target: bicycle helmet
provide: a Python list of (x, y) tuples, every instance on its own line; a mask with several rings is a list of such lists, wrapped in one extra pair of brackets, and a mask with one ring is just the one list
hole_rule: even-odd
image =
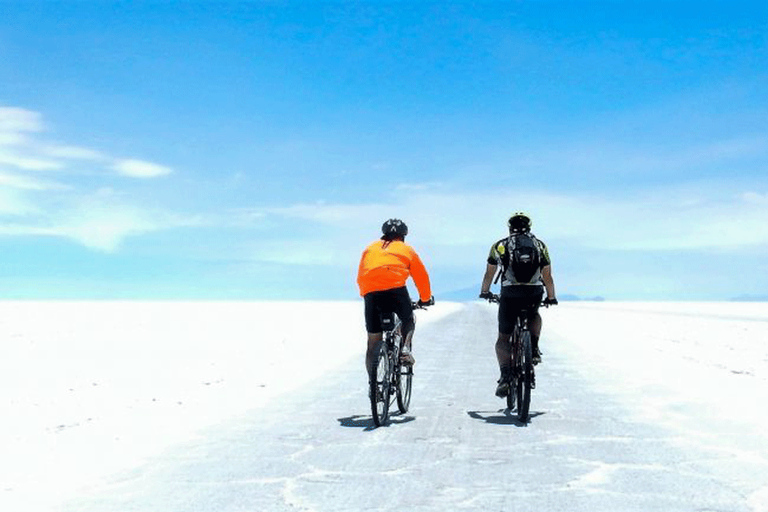
[(521, 211), (517, 211), (511, 216), (508, 221), (508, 225), (510, 233), (526, 233), (531, 230), (532, 222), (529, 215), (526, 213)]
[(386, 221), (382, 226), (382, 232), (385, 239), (404, 238), (408, 233), (408, 229), (406, 224), (400, 219), (393, 218)]

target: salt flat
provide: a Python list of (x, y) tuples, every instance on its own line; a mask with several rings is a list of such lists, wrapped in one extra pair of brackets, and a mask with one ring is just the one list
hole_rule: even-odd
[(372, 429), (363, 368), (364, 333), (360, 302), (253, 303), (249, 302), (0, 302), (0, 404), (4, 420), (0, 428), (0, 510), (69, 511), (390, 510), (528, 510), (533, 502), (538, 510), (768, 510), (768, 418), (764, 405), (768, 396), (768, 304), (703, 303), (568, 303), (545, 311), (544, 362), (539, 368), (530, 424), (520, 426), (493, 394), (497, 372), (493, 355), (496, 307), (482, 303), (443, 303), (419, 315), (415, 352), (417, 360), (412, 409), (385, 428)]

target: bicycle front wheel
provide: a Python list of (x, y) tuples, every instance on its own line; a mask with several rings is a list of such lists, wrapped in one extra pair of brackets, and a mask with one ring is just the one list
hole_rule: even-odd
[(532, 348), (530, 331), (525, 331), (521, 333), (521, 343), (516, 364), (519, 369), (517, 383), (515, 391), (517, 396), (518, 408), (518, 419), (524, 422), (528, 420), (531, 395), (531, 387), (533, 376)]
[(381, 340), (375, 344), (374, 353), (374, 357), (370, 374), (370, 395), (371, 409), (374, 423), (377, 427), (385, 424), (388, 418), (390, 398), (390, 377), (391, 373), (390, 364), (386, 348), (385, 340)]

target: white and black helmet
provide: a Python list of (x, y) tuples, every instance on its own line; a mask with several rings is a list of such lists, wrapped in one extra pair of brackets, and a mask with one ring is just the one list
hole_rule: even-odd
[(511, 216), (508, 221), (508, 225), (510, 233), (525, 233), (530, 232), (532, 224), (531, 217), (526, 213), (521, 211), (517, 211)]
[(386, 221), (382, 226), (382, 232), (385, 238), (396, 238), (398, 237), (403, 238), (408, 234), (408, 228), (406, 224), (400, 219), (393, 218)]

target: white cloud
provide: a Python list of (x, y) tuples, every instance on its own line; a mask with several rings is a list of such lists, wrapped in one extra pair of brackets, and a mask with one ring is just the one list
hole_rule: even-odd
[[(585, 236), (585, 245), (620, 250), (658, 250), (662, 251), (677, 250), (725, 249), (768, 245), (768, 203), (757, 203), (748, 201), (741, 195), (722, 190), (675, 192), (660, 190), (640, 197), (628, 198), (622, 201), (612, 200), (595, 200), (585, 211), (592, 218), (580, 220), (587, 221), (591, 235)], [(571, 219), (579, 221), (578, 215)]]
[(47, 158), (27, 154), (12, 149), (0, 147), (0, 165), (10, 166), (25, 171), (48, 171), (57, 170), (63, 168), (64, 164), (59, 161)]
[[(17, 205), (14, 213), (21, 214), (35, 213), (34, 217), (22, 222), (0, 223), (0, 234), (20, 236), (47, 236), (69, 239), (91, 249), (108, 253), (117, 251), (125, 240), (130, 237), (172, 228), (195, 226), (199, 224), (198, 219), (185, 218), (162, 211), (137, 207), (127, 203), (111, 189), (102, 189), (93, 194), (79, 198), (55, 211), (23, 210), (23, 204)], [(0, 214), (4, 204), (2, 190), (0, 188)]]
[(161, 210), (142, 208), (129, 204), (116, 192), (109, 188), (104, 188), (91, 195), (81, 198), (75, 203), (55, 216), (51, 225), (50, 234), (72, 239), (89, 248), (106, 252), (113, 252), (119, 249), (124, 240), (129, 237), (167, 229), (197, 225), (197, 219), (185, 218)]
[[(21, 216), (31, 214), (38, 211), (37, 207), (30, 202), (23, 193), (21, 193), (18, 189), (5, 187), (0, 185), (0, 216)], [(0, 219), (0, 221), (0, 228), (4, 225)]]
[(167, 175), (173, 172), (171, 168), (157, 164), (140, 160), (133, 159), (117, 160), (112, 168), (124, 176), (136, 178), (153, 178)]
[(68, 168), (75, 161), (101, 162), (120, 175), (135, 178), (151, 178), (168, 175), (172, 172), (171, 168), (159, 164), (138, 159), (117, 159), (96, 150), (73, 145), (49, 142), (42, 139), (41, 134), (45, 127), (40, 113), (16, 107), (0, 107), (0, 164), (25, 171), (56, 171)]
[(75, 240), (89, 248), (106, 252), (115, 252), (127, 237), (156, 231), (164, 227), (151, 214), (134, 208), (126, 207), (120, 208), (99, 208), (84, 210), (78, 210), (65, 214), (59, 225), (50, 228), (49, 234)]
[[(465, 192), (444, 190), (432, 193), (415, 188), (409, 191), (399, 190), (392, 201), (366, 204), (299, 204), (288, 207), (263, 210), (265, 222), (272, 222), (283, 243), (273, 241), (261, 245), (270, 260), (310, 264), (319, 260), (348, 265), (350, 257), (357, 257), (365, 244), (379, 236), (380, 223), (392, 216), (402, 218), (409, 226), (409, 241), (424, 252), (432, 263), (447, 267), (461, 266), (482, 259), (491, 243), (506, 234), (506, 220), (512, 212), (523, 209), (532, 215), (535, 233), (551, 245), (599, 251), (663, 251), (724, 249), (768, 245), (768, 195), (752, 192), (744, 194), (691, 186), (675, 190), (661, 188), (632, 196), (617, 197), (595, 194), (555, 194), (542, 191), (515, 189)], [(297, 244), (296, 238), (312, 238), (312, 242)], [(307, 230), (314, 231), (310, 237), (305, 234)]]
[(0, 133), (7, 132), (11, 133), (28, 132), (39, 132), (43, 130), (42, 115), (39, 113), (25, 109), (16, 107), (0, 107)]
[(21, 145), (26, 143), (28, 139), (26, 135), (16, 132), (6, 132), (0, 131), (0, 147), (5, 146), (16, 146)]
[[(74, 145), (43, 140), (45, 128), (41, 114), (26, 109), (11, 107), (0, 107), (0, 235), (13, 236), (50, 236), (67, 238), (95, 250), (110, 252), (117, 251), (126, 238), (164, 229), (195, 224), (196, 220), (184, 219), (157, 208), (147, 209), (130, 201), (107, 187), (94, 193), (84, 190), (82, 179), (76, 179), (84, 172), (75, 166), (87, 163), (89, 174), (102, 167), (104, 179), (117, 175), (135, 178), (151, 178), (171, 174), (170, 168), (154, 163), (136, 159), (116, 159), (99, 151)], [(51, 172), (56, 172), (56, 181), (42, 177)]]
[(108, 160), (110, 158), (98, 151), (86, 148), (64, 145), (45, 145), (40, 148), (41, 152), (49, 156), (56, 158), (71, 160), (100, 161)]
[(268, 241), (256, 244), (251, 250), (251, 260), (259, 262), (265, 262), (286, 265), (334, 265), (349, 258), (348, 254), (341, 253), (344, 248), (325, 243), (322, 239), (309, 239), (301, 240), (277, 241)]
[(67, 187), (59, 183), (49, 180), (42, 179), (34, 176), (21, 175), (12, 173), (8, 173), (0, 171), (0, 187), (6, 187), (25, 190), (34, 190), (41, 191), (46, 190), (63, 189)]

